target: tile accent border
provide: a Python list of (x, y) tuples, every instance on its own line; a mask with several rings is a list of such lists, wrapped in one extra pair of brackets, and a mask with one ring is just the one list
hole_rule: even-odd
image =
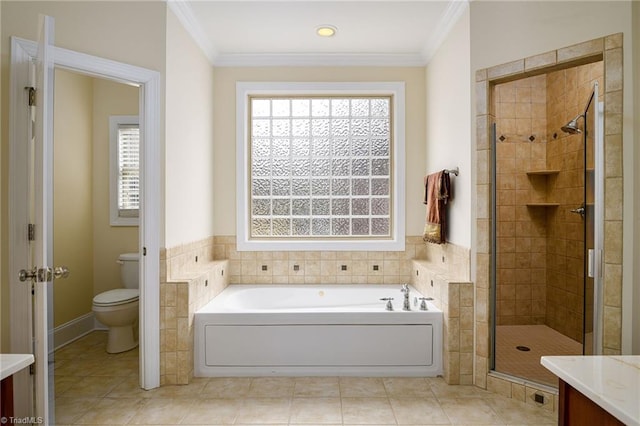
[(405, 251), (237, 251), (236, 236), (215, 236), (214, 240), (213, 253), (214, 259), (229, 259), (229, 267), (230, 283), (237, 284), (391, 284), (410, 282), (411, 259), (422, 259), (429, 260), (438, 265), (438, 270), (447, 271), (460, 280), (470, 280), (470, 249), (450, 244), (437, 245), (424, 243), (421, 236), (405, 236)]
[(493, 302), (490, 296), (490, 260), (494, 253), (490, 243), (491, 216), (488, 210), (481, 207), (488, 203), (493, 183), (490, 176), (492, 170), (490, 135), (491, 123), (496, 119), (491, 110), (491, 91), (495, 84), (600, 60), (604, 61), (605, 73), (603, 90), (605, 99), (604, 125), (605, 141), (605, 208), (603, 342), (603, 354), (608, 355), (621, 354), (622, 280), (622, 193), (623, 189), (622, 174), (622, 104), (623, 70), (622, 32), (604, 37), (489, 68), (476, 71), (476, 189), (478, 201), (476, 211), (477, 240), (475, 249), (476, 271), (476, 290), (475, 330), (476, 334), (474, 383), (479, 387), (514, 397), (526, 394), (518, 386), (515, 394), (512, 387), (518, 384), (513, 381), (509, 392), (504, 391), (507, 385), (498, 382), (489, 370), (490, 350), (490, 307)]

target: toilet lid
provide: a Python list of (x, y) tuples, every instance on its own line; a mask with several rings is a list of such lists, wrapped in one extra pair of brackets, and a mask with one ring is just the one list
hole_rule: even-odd
[(114, 289), (99, 294), (95, 296), (93, 300), (93, 304), (97, 306), (111, 306), (123, 304), (132, 302), (138, 300), (139, 296), (139, 289)]

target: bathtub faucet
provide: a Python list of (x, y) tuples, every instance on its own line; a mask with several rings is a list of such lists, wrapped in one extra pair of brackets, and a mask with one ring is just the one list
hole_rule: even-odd
[(401, 290), (404, 294), (404, 298), (403, 309), (405, 311), (409, 311), (411, 310), (409, 298), (410, 298), (410, 291), (408, 285), (409, 284), (403, 284)]

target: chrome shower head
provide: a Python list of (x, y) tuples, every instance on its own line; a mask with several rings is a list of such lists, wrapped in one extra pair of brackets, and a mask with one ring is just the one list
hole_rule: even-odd
[(561, 130), (566, 133), (571, 134), (577, 134), (582, 133), (581, 129), (578, 127), (578, 123), (577, 122), (579, 118), (583, 117), (583, 114), (579, 114), (565, 125), (561, 127)]

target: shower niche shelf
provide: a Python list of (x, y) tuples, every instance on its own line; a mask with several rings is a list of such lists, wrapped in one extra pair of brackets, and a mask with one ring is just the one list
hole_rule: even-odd
[(543, 176), (556, 175), (561, 171), (559, 170), (531, 170), (533, 171), (528, 171), (525, 173), (529, 176), (539, 176), (537, 175)]
[[(548, 183), (546, 178), (550, 176), (557, 176), (561, 170), (551, 169), (543, 169), (539, 170), (531, 170), (526, 172), (528, 177), (537, 176), (544, 176), (544, 183), (545, 187)], [(558, 207), (560, 203), (548, 202), (530, 202), (525, 204), (528, 207)], [(530, 183), (534, 184), (534, 180)]]

